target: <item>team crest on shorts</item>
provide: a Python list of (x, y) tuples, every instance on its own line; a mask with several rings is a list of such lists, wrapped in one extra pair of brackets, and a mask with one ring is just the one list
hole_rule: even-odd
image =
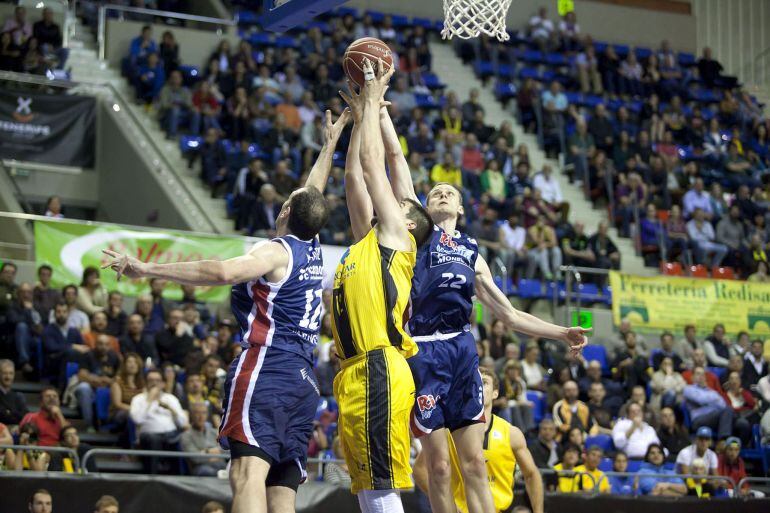
[(417, 405), (420, 411), (422, 418), (426, 419), (430, 418), (434, 410), (435, 410), (437, 401), (439, 397), (434, 398), (434, 395), (421, 395), (417, 397)]

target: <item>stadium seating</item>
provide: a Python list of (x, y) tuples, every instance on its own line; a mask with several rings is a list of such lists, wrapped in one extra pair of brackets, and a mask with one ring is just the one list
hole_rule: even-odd
[(603, 373), (608, 375), (610, 370), (606, 349), (604, 345), (594, 345), (588, 344), (583, 350), (583, 357), (588, 362), (596, 360), (601, 364)]
[(600, 434), (596, 435), (588, 436), (585, 441), (585, 447), (589, 448), (593, 446), (598, 446), (606, 453), (614, 451), (615, 447), (611, 436), (604, 434)]

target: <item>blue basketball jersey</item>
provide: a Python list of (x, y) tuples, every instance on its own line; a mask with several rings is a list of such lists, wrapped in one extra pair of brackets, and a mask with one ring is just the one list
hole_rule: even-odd
[(256, 346), (268, 346), (298, 354), (312, 363), (314, 349), (318, 340), (321, 318), (323, 264), (320, 244), (316, 238), (311, 241), (303, 241), (292, 235), (271, 239), (284, 245), (289, 255), (288, 273), (279, 283), (268, 283), (263, 276), (258, 280), (233, 286), (231, 296), (231, 307), (243, 333), (241, 345), (245, 348)]
[(462, 331), (468, 328), (473, 303), (472, 298), (475, 293), (475, 265), (478, 254), (478, 245), (474, 238), (458, 233), (453, 237), (436, 225), (430, 241), (419, 249), (412, 282), (411, 303), (411, 315), (408, 326), (411, 334), (415, 336), (421, 336)]

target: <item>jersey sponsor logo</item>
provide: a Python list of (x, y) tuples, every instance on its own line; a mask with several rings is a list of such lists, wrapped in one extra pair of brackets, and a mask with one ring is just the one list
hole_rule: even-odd
[(321, 280), (323, 277), (324, 268), (323, 265), (310, 265), (299, 270), (298, 277), (298, 281), (317, 280)]
[(451, 248), (457, 248), (457, 244), (450, 235), (445, 232), (442, 232), (439, 242), (442, 245), (448, 246)]
[(453, 247), (440, 243), (433, 247), (430, 254), (431, 258), (430, 267), (434, 267), (442, 265), (457, 263), (472, 269), (471, 263), (473, 260), (474, 250), (465, 246), (452, 241)]
[(318, 395), (320, 396), (320, 391), (318, 386), (313, 378), (311, 377), (312, 373), (307, 370), (306, 368), (302, 368), (300, 371), (303, 380), (307, 381), (311, 384)]
[(416, 401), (422, 417), (424, 419), (429, 419), (436, 407), (437, 401), (439, 397), (434, 398), (434, 395), (421, 395), (417, 397)]
[(498, 431), (493, 431), (492, 433), (492, 437), (495, 439), (500, 440), (502, 439), (502, 434)]

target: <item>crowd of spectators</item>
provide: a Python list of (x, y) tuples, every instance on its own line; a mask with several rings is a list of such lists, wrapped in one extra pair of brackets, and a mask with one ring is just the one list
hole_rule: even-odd
[(17, 5), (13, 14), (5, 20), (0, 31), (0, 70), (43, 75), (54, 69), (63, 69), (68, 56), (68, 50), (62, 46), (63, 40), (61, 27), (54, 20), (54, 14), (51, 8), (43, 8), (40, 19), (32, 24), (28, 19), (26, 7)]
[(770, 174), (770, 123), (755, 100), (733, 78), (726, 75), (708, 47), (699, 58), (675, 53), (666, 40), (655, 50), (602, 43), (581, 32), (574, 13), (568, 13), (556, 24), (543, 7), (514, 37), (515, 45), (500, 45), (484, 36), (474, 44), (462, 43), (457, 47), (465, 59), (497, 63), (500, 82), (507, 83), (516, 75), (514, 91), (519, 118), (529, 130), (538, 130), (545, 149), (549, 154), (563, 153), (569, 178), (584, 188), (587, 197), (597, 205), (606, 207), (623, 237), (633, 237), (649, 265), (657, 265), (662, 259), (710, 268), (728, 266), (741, 277), (767, 281), (768, 221)]
[[(662, 333), (659, 343), (647, 342), (633, 331), (629, 322), (625, 320), (615, 341), (605, 344), (606, 362), (567, 359), (565, 354), (549, 341), (533, 340), (523, 343), (506, 335), (499, 322), (493, 322), (488, 329), (476, 330), (481, 364), (500, 375), (500, 394), (493, 411), (515, 425), (531, 438), (528, 445), (539, 467), (557, 470), (550, 488), (566, 492), (594, 490), (595, 485), (600, 493), (682, 496), (691, 495), (706, 496), (701, 488), (710, 488), (712, 497), (726, 487), (726, 482), (679, 478), (675, 474), (698, 474), (730, 477), (736, 484), (748, 474), (739, 450), (755, 443), (751, 427), (761, 423), (766, 442), (770, 440), (770, 378), (763, 340), (751, 340), (747, 333), (739, 333), (733, 341), (719, 323), (705, 340), (695, 336), (695, 326), (688, 326), (678, 343), (671, 332)], [(673, 477), (606, 477), (603, 470), (644, 474), (669, 474)]]
[[(390, 45), (398, 71), (388, 95), (390, 110), (406, 154), (418, 196), (424, 197), (434, 182), (445, 181), (462, 188), (466, 205), (465, 225), (480, 243), (482, 254), (493, 262), (496, 257), (517, 277), (558, 277), (561, 263), (588, 263), (597, 268), (620, 268), (620, 254), (603, 226), (597, 227), (595, 235), (573, 242), (575, 230), (569, 222), (569, 208), (549, 165), (533, 171), (526, 144), (517, 144), (509, 122), (498, 127), (488, 126), (475, 89), (465, 102), (440, 86), (431, 91), (425, 84), (425, 77), (431, 74), (431, 60), (425, 28), (417, 26), (394, 32), (389, 15), (376, 25), (366, 15), (359, 24), (350, 16), (329, 19), (328, 28), (312, 27), (304, 37), (297, 37), (295, 47), (278, 48), (265, 43), (252, 43), (246, 35), (234, 50), (226, 39), (213, 51), (197, 82), (183, 75), (173, 34), (166, 31), (157, 44), (149, 25), (133, 41), (123, 70), (135, 85), (139, 99), (153, 105), (168, 136), (175, 139), (182, 129), (199, 139), (190, 160), (200, 163), (201, 179), (211, 187), (212, 196), (228, 196), (236, 230), (265, 237), (275, 232), (275, 218), (282, 202), (302, 180), (322, 145), (323, 110), (330, 109), (336, 116), (345, 108), (336, 92), (345, 87), (340, 59), (348, 43), (359, 36), (378, 36)], [(351, 242), (344, 198), (343, 159), (336, 157), (326, 194), (332, 208), (329, 224), (321, 234), (323, 241), (340, 245)], [(343, 155), (348, 141), (344, 135), (337, 150)], [(426, 104), (424, 98), (433, 95), (439, 100)]]

